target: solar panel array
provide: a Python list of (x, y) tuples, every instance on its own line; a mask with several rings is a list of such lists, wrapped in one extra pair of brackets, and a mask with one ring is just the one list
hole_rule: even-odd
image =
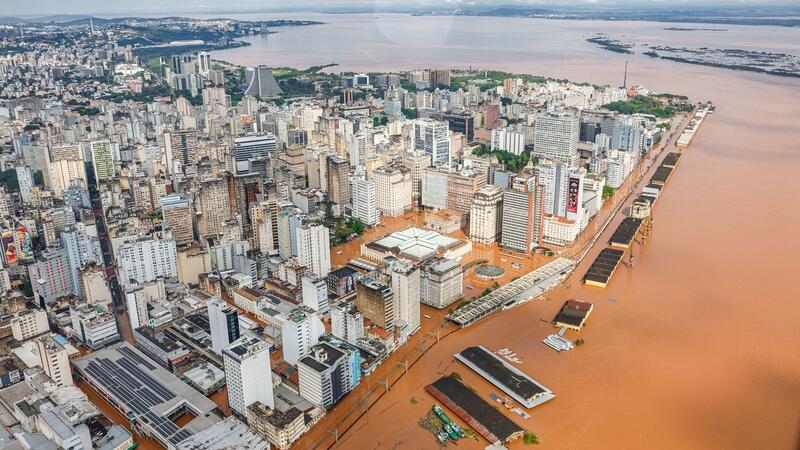
[(122, 357), (114, 361), (107, 358), (96, 358), (87, 364), (85, 371), (123, 404), (136, 414), (137, 419), (145, 423), (161, 437), (175, 445), (191, 436), (191, 432), (179, 428), (171, 420), (155, 414), (149, 409), (174, 399), (177, 395), (137, 365), (137, 363), (153, 371), (156, 367), (128, 348), (120, 347), (116, 349)]

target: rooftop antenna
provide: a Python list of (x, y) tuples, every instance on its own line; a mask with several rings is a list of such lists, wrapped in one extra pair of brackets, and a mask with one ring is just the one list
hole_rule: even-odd
[(625, 64), (624, 79), (623, 84), (623, 88), (627, 89), (627, 75), (628, 65), (628, 61), (626, 61)]

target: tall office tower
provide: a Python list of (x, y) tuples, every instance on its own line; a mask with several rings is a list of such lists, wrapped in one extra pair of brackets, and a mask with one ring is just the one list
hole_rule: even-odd
[(198, 154), (197, 129), (188, 129), (186, 130), (171, 131), (163, 134), (166, 159), (165, 163), (168, 167), (168, 172), (172, 173), (173, 160), (177, 160), (185, 166), (191, 165), (197, 163), (199, 159)]
[(351, 202), (351, 193), (349, 180), (350, 170), (350, 165), (347, 160), (338, 156), (332, 155), (327, 158), (326, 162), (327, 168), (326, 172), (327, 180), (327, 188), (328, 198), (330, 202), (341, 205), (347, 204)]
[(298, 363), (299, 387), (300, 395), (314, 405), (329, 409), (360, 382), (360, 354), (357, 350), (353, 350), (343, 347), (336, 348), (328, 343), (322, 342), (312, 347), (310, 354), (301, 359)]
[(245, 74), (246, 78), (245, 85), (245, 95), (262, 98), (262, 99), (279, 97), (283, 92), (277, 83), (271, 70), (265, 66), (258, 66), (254, 68), (247, 68)]
[(407, 259), (399, 259), (391, 264), (391, 288), (396, 298), (397, 309), (395, 315), (397, 327), (402, 331), (406, 330), (409, 336), (419, 330), (420, 326), (420, 272), (413, 262)]
[(284, 361), (292, 365), (296, 365), (300, 359), (308, 355), (312, 347), (319, 342), (319, 338), (325, 331), (324, 326), (315, 311), (305, 307), (299, 307), (292, 310), (288, 315), (281, 329), (281, 338)]
[(514, 178), (512, 183), (513, 189), (503, 193), (501, 243), (505, 248), (520, 252), (526, 253), (533, 248), (542, 244), (544, 207), (546, 197), (547, 187), (541, 184), (540, 179), (537, 175), (525, 174)]
[(179, 194), (175, 193), (161, 197), (160, 201), (163, 218), (168, 224), (176, 243), (183, 243), (192, 242), (194, 239), (193, 222), (194, 224), (194, 212), (188, 201)]
[(205, 237), (221, 233), (223, 224), (231, 218), (229, 189), (226, 181), (222, 179), (210, 179), (201, 182), (199, 191), (200, 217), (198, 220), (198, 231), (201, 237)]
[(501, 123), (500, 118), (500, 105), (493, 103), (487, 105), (486, 110), (486, 128), (493, 129), (500, 127)]
[(278, 250), (279, 245), (278, 236), (278, 217), (277, 202), (273, 200), (267, 200), (251, 205), (251, 225), (253, 236), (252, 247), (258, 249), (265, 254), (272, 250)]
[(129, 285), (131, 281), (138, 283), (144, 283), (156, 280), (158, 278), (171, 278), (177, 276), (177, 258), (176, 245), (174, 239), (156, 239), (148, 237), (136, 241), (125, 243), (120, 249), (118, 259), (120, 263), (121, 279), (124, 285)]
[(352, 179), (352, 213), (353, 217), (359, 219), (367, 226), (373, 226), (379, 224), (379, 214), (376, 203), (376, 185), (375, 181), (369, 181), (361, 177)]
[(442, 257), (438, 257), (425, 262), (420, 268), (420, 298), (421, 302), (430, 306), (440, 309), (447, 307), (463, 296), (463, 270), (459, 262)]
[(46, 335), (36, 339), (36, 342), (41, 366), (45, 374), (59, 387), (72, 386), (73, 382), (69, 358), (68, 351), (64, 346), (54, 339), (54, 335)]
[(465, 170), (460, 172), (451, 172), (447, 174), (447, 186), (446, 190), (447, 200), (447, 208), (459, 212), (466, 218), (469, 214), (471, 209), (471, 205), (476, 193), (486, 185), (486, 179), (469, 170)]
[(58, 299), (75, 293), (74, 285), (70, 273), (69, 259), (66, 252), (63, 248), (51, 247), (37, 254), (36, 262), (28, 266), (29, 275), (33, 291), (43, 308), (45, 304), (52, 303)]
[(476, 193), (471, 206), (469, 221), (469, 239), (476, 243), (485, 244), (490, 244), (495, 242), (500, 237), (502, 226), (502, 216), (503, 190), (498, 187), (491, 185), (483, 187)]
[(435, 209), (444, 209), (448, 208), (449, 171), (445, 169), (439, 169), (434, 167), (430, 167), (423, 172), (422, 176), (421, 205), (426, 208)]
[(321, 278), (327, 276), (330, 271), (330, 240), (328, 228), (320, 224), (302, 224), (297, 227), (296, 233), (297, 239), (297, 254), (299, 263), (307, 268), (313, 273)]
[(331, 334), (345, 341), (355, 345), (359, 339), (365, 336), (364, 317), (353, 305), (345, 302), (339, 302), (331, 306)]
[(641, 127), (630, 125), (620, 125), (615, 127), (614, 127), (610, 143), (611, 148), (618, 149), (633, 153), (637, 156), (637, 162), (644, 146), (644, 131)]
[(239, 417), (245, 418), (247, 406), (258, 401), (272, 409), (275, 409), (269, 347), (265, 341), (249, 336), (239, 338), (222, 351), (225, 375), (227, 386), (228, 403), (232, 411)]
[(451, 162), (450, 147), (450, 140), (448, 134), (448, 123), (434, 120), (429, 118), (423, 118), (413, 120), (412, 134), (413, 149), (423, 151), (431, 157), (432, 165), (440, 167), (449, 167)]
[(330, 307), (328, 301), (328, 290), (326, 281), (312, 274), (302, 278), (302, 293), (303, 305), (312, 309), (322, 314), (330, 312)]
[(91, 148), (92, 160), (96, 181), (109, 180), (114, 177), (114, 164), (112, 156), (111, 142), (108, 140), (91, 141)]
[(500, 128), (491, 130), (491, 150), (503, 150), (520, 156), (525, 150), (525, 137), (524, 133), (512, 130), (508, 128)]
[(210, 53), (206, 52), (199, 52), (197, 55), (199, 73), (205, 77), (211, 72), (212, 68), (211, 57)]
[(572, 164), (577, 157), (577, 147), (580, 131), (580, 122), (578, 116), (565, 112), (558, 113), (547, 113), (537, 117), (534, 126), (534, 144), (533, 155), (545, 159), (550, 159), (568, 164)]
[(97, 264), (101, 262), (102, 255), (99, 241), (95, 238), (90, 237), (85, 233), (73, 227), (64, 230), (60, 235), (61, 246), (67, 254), (70, 276), (74, 291), (77, 297), (84, 298), (83, 286), (81, 280), (81, 269), (90, 264)]
[(298, 255), (298, 228), (305, 217), (300, 209), (293, 207), (285, 207), (277, 214), (277, 231), (278, 251), (281, 257), (287, 259)]
[(263, 175), (267, 175), (267, 167), (270, 154), (278, 150), (278, 141), (276, 136), (272, 133), (268, 133), (263, 135), (259, 135), (238, 137), (234, 139), (234, 148), (235, 174), (239, 175), (244, 174), (255, 173)]
[(445, 86), (449, 87), (451, 83), (451, 73), (450, 69), (446, 68), (433, 68), (428, 70), (429, 82), (431, 87)]
[(240, 332), (237, 311), (223, 300), (219, 299), (215, 299), (207, 303), (208, 318), (211, 332), (212, 348), (216, 354), (222, 354), (222, 350), (233, 342), (240, 338)]
[(358, 308), (363, 314), (369, 320), (379, 327), (390, 333), (394, 333), (395, 321), (395, 316), (397, 309), (397, 299), (390, 286), (367, 277), (362, 279), (358, 286), (358, 291), (356, 303)]
[(402, 165), (389, 165), (376, 168), (373, 172), (373, 178), (376, 188), (376, 207), (383, 214), (392, 217), (396, 217), (401, 215), (408, 209), (412, 208), (412, 183), (411, 170)]
[(83, 159), (80, 145), (76, 144), (65, 144), (61, 145), (57, 145), (50, 148), (50, 161), (72, 160), (73, 161), (82, 161)]
[(421, 150), (414, 150), (410, 153), (408, 153), (403, 156), (403, 164), (410, 169), (411, 173), (412, 189), (412, 205), (417, 206), (421, 205), (422, 195), (422, 178), (426, 168), (431, 167), (431, 156)]
[(172, 65), (172, 72), (177, 75), (180, 75), (184, 73), (184, 67), (183, 60), (182, 56), (178, 55), (173, 55), (171, 59)]
[(15, 169), (17, 177), (19, 187), (19, 191), (22, 202), (26, 204), (31, 204), (31, 189), (33, 186), (33, 178), (32, 173), (30, 168), (23, 166), (17, 166)]
[(544, 207), (545, 213), (560, 217), (565, 217), (571, 220), (577, 220), (582, 214), (583, 187), (585, 175), (585, 170), (550, 161), (543, 161), (536, 168), (540, 183), (546, 187), (546, 199)]

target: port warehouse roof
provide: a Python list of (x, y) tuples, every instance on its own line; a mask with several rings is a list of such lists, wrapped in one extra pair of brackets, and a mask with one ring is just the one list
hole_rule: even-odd
[(575, 300), (567, 300), (564, 304), (554, 319), (554, 323), (570, 325), (576, 328), (580, 328), (593, 309), (592, 303)]
[(494, 407), (472, 391), (466, 386), (451, 376), (446, 376), (425, 387), (427, 391), (476, 431), (493, 444), (511, 441), (522, 436), (524, 430)]
[[(450, 320), (463, 327), (471, 324), (499, 309), (506, 304), (526, 300), (530, 297), (539, 295), (549, 289), (550, 283), (566, 274), (574, 265), (574, 261), (564, 258), (559, 258), (481, 297), (476, 298), (464, 306), (459, 308), (448, 316)], [(546, 287), (541, 285), (546, 283)]]
[(662, 165), (656, 169), (656, 171), (650, 179), (650, 184), (665, 185), (672, 173), (674, 167), (669, 167)]
[(589, 269), (584, 277), (584, 281), (588, 284), (592, 284), (603, 287), (606, 285), (616, 269), (625, 251), (617, 249), (607, 248), (602, 250)]
[[(102, 394), (110, 398), (125, 414), (132, 412), (136, 415), (138, 424), (150, 435), (159, 441), (169, 449), (174, 448), (181, 442), (222, 420), (213, 411), (217, 405), (195, 390), (168, 371), (150, 360), (141, 352), (126, 342), (122, 342), (77, 359), (73, 363), (81, 377)], [(196, 415), (186, 426), (180, 428), (166, 416), (181, 411), (184, 407)]]
[(641, 218), (627, 217), (623, 219), (623, 220), (612, 235), (609, 241), (610, 245), (619, 247), (628, 248), (633, 240), (634, 237), (640, 228), (643, 221)]
[(669, 152), (662, 162), (661, 166), (675, 168), (682, 154), (678, 152)]
[(527, 408), (531, 408), (556, 397), (551, 391), (519, 370), (504, 361), (482, 346), (472, 346), (455, 355), (457, 359), (512, 397)]

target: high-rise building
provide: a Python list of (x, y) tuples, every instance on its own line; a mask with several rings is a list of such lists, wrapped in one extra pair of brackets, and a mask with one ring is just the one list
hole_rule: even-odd
[(376, 185), (375, 181), (369, 181), (364, 178), (358, 177), (353, 179), (352, 184), (352, 216), (360, 220), (366, 226), (373, 226), (379, 224), (379, 214), (376, 202)]
[(438, 257), (425, 262), (420, 269), (420, 302), (439, 309), (445, 308), (463, 296), (463, 271), (461, 265), (456, 261), (446, 258)]
[(81, 281), (81, 269), (90, 264), (97, 264), (101, 262), (102, 255), (100, 245), (98, 239), (90, 236), (74, 227), (72, 227), (63, 231), (60, 235), (60, 239), (61, 245), (67, 254), (69, 265), (70, 276), (75, 294), (80, 298), (84, 298), (83, 287)]
[(345, 302), (341, 302), (334, 304), (331, 308), (331, 333), (332, 335), (356, 346), (358, 339), (365, 337), (364, 316), (353, 305)]
[(512, 130), (508, 128), (499, 128), (491, 130), (491, 150), (503, 150), (517, 155), (521, 155), (525, 149), (525, 138), (524, 133)]
[(33, 291), (41, 305), (52, 303), (57, 299), (76, 293), (70, 271), (69, 259), (66, 251), (62, 248), (54, 247), (50, 247), (39, 253), (34, 263), (28, 266), (29, 274)]
[(328, 301), (328, 289), (326, 281), (312, 274), (302, 278), (302, 291), (303, 305), (316, 311), (319, 313), (324, 314), (330, 311), (330, 307)]
[(91, 148), (92, 160), (95, 176), (98, 181), (107, 180), (111, 180), (114, 176), (114, 162), (112, 157), (111, 142), (108, 140), (91, 141)]
[(174, 193), (160, 198), (161, 209), (164, 221), (168, 224), (176, 243), (186, 243), (194, 240), (194, 233), (193, 229), (194, 217), (194, 212), (188, 201), (181, 194)]
[(476, 243), (485, 244), (490, 244), (496, 241), (500, 237), (502, 226), (502, 212), (503, 190), (495, 186), (490, 185), (483, 187), (476, 193), (471, 205), (469, 221), (469, 239)]
[(47, 166), (47, 173), (46, 175), (49, 179), (50, 188), (53, 192), (54, 196), (60, 197), (72, 186), (79, 186), (83, 189), (87, 189), (87, 182), (84, 162), (81, 160), (61, 159), (54, 161), (50, 161)]
[(444, 86), (449, 87), (451, 83), (451, 73), (450, 69), (446, 68), (432, 68), (428, 70), (428, 74), (430, 86), (435, 88), (440, 86)]
[(26, 204), (31, 204), (31, 190), (34, 184), (31, 169), (25, 166), (17, 166), (15, 169), (19, 187), (19, 192), (22, 202)]
[(327, 186), (328, 200), (333, 203), (338, 204), (347, 204), (351, 202), (351, 192), (349, 180), (350, 170), (350, 165), (347, 160), (333, 154), (326, 159), (327, 171), (326, 170), (327, 180)]
[(328, 228), (320, 224), (302, 224), (296, 229), (297, 243), (297, 255), (299, 263), (306, 267), (313, 273), (319, 277), (326, 277), (330, 271), (330, 238)]
[(156, 280), (158, 278), (169, 278), (177, 276), (177, 253), (175, 240), (171, 238), (165, 239), (157, 239), (149, 237), (123, 244), (119, 251), (120, 277), (124, 284), (137, 283), (144, 283)]
[(420, 206), (422, 199), (422, 178), (426, 168), (431, 167), (431, 156), (421, 150), (415, 150), (403, 156), (403, 164), (410, 169), (411, 173), (412, 187), (412, 204), (416, 206)]
[(358, 350), (342, 347), (337, 348), (328, 343), (322, 342), (312, 347), (310, 353), (298, 362), (299, 387), (300, 395), (315, 405), (326, 408), (330, 408), (359, 383), (360, 379), (360, 354)]
[(24, 342), (31, 338), (49, 331), (49, 325), (46, 311), (38, 308), (17, 311), (11, 316), (10, 321), (12, 331), (12, 335), (14, 339), (20, 342)]
[(245, 336), (233, 342), (222, 351), (227, 387), (228, 403), (232, 411), (239, 417), (246, 418), (246, 407), (258, 401), (270, 408), (275, 409), (269, 347), (265, 341), (249, 336)]
[(397, 299), (390, 286), (380, 282), (371, 278), (365, 277), (359, 283), (356, 303), (359, 311), (368, 319), (377, 326), (388, 332), (395, 333), (395, 326), (397, 306)]
[(580, 131), (580, 121), (576, 115), (565, 112), (558, 113), (547, 113), (537, 117), (534, 126), (534, 145), (533, 154), (543, 159), (550, 159), (571, 164), (577, 156), (577, 147)]
[(198, 154), (197, 131), (193, 129), (171, 131), (163, 135), (166, 158), (166, 163), (168, 167), (168, 172), (172, 173), (173, 160), (178, 160), (184, 166), (195, 164), (198, 160)]
[(576, 221), (582, 214), (583, 185), (585, 176), (585, 170), (568, 166), (566, 164), (549, 161), (542, 161), (536, 168), (540, 183), (546, 187), (546, 200), (544, 206), (545, 213), (560, 217), (565, 217)]
[(312, 347), (317, 344), (321, 335), (325, 332), (323, 324), (314, 310), (304, 307), (298, 307), (291, 311), (286, 318), (281, 329), (281, 338), (284, 361), (292, 365), (296, 365), (300, 359), (308, 355)]
[(391, 288), (396, 298), (396, 310), (395, 315), (397, 327), (401, 330), (401, 334), (405, 331), (409, 335), (414, 333), (420, 329), (420, 271), (411, 260), (404, 259), (400, 259), (392, 263), (391, 268)]
[(222, 232), (223, 224), (231, 218), (230, 205), (230, 198), (228, 184), (224, 179), (209, 179), (201, 182), (199, 192), (200, 214), (198, 221), (198, 231), (201, 237), (205, 237), (218, 234)]
[(207, 303), (207, 307), (209, 323), (211, 333), (212, 347), (215, 353), (222, 354), (222, 350), (240, 337), (240, 333), (237, 310), (220, 299), (215, 299)]
[(423, 151), (431, 157), (431, 161), (434, 166), (449, 167), (451, 162), (450, 145), (450, 141), (448, 133), (448, 123), (426, 118), (413, 120), (412, 134), (413, 149)]
[(276, 136), (272, 133), (268, 133), (263, 135), (258, 135), (238, 137), (234, 139), (234, 150), (235, 174), (239, 175), (246, 174), (255, 173), (263, 175), (267, 175), (267, 167), (270, 156), (270, 154), (278, 150), (278, 141)]
[(212, 69), (211, 54), (207, 52), (199, 52), (197, 55), (199, 73), (207, 77)]
[(383, 214), (391, 217), (395, 217), (399, 216), (412, 207), (412, 183), (411, 170), (402, 165), (387, 165), (376, 168), (373, 172), (373, 179), (376, 189), (376, 207)]
[(513, 183), (513, 189), (503, 193), (501, 243), (503, 247), (516, 251), (526, 253), (535, 247), (541, 245), (543, 228), (542, 222), (544, 213), (544, 206), (547, 189), (540, 183), (538, 176), (525, 174), (514, 178)]
[(41, 367), (46, 375), (59, 387), (72, 386), (73, 382), (69, 358), (69, 352), (60, 341), (55, 339), (55, 335), (47, 335), (36, 339)]

